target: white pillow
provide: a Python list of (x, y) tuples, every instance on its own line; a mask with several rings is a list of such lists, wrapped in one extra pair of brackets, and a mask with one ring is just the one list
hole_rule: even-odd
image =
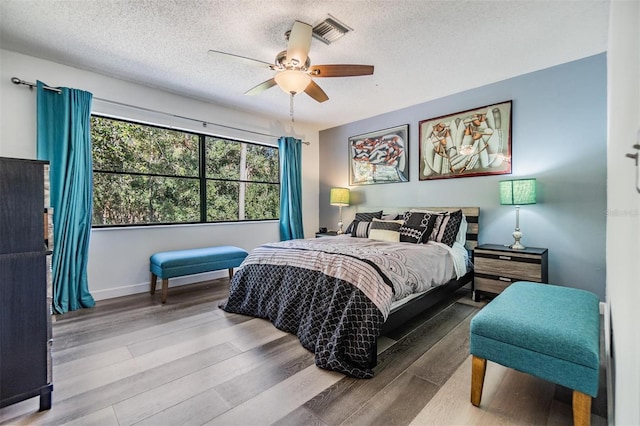
[(468, 223), (467, 222), (466, 217), (463, 213), (459, 230), (458, 231), (455, 242), (460, 244), (464, 246), (466, 242), (466, 235), (468, 227)]
[(395, 242), (400, 242), (400, 234), (399, 229), (403, 224), (405, 220), (382, 220), (374, 218), (372, 222), (371, 227), (369, 231), (369, 238), (380, 241)]

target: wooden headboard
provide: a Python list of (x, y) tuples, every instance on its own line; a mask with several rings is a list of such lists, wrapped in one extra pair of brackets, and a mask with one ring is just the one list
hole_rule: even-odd
[(465, 216), (468, 224), (465, 247), (470, 251), (476, 248), (478, 244), (479, 226), (479, 221), (480, 207), (372, 207), (358, 206), (357, 211), (370, 212), (382, 210), (383, 214), (398, 213), (403, 213), (411, 209), (427, 210), (436, 212), (461, 210)]

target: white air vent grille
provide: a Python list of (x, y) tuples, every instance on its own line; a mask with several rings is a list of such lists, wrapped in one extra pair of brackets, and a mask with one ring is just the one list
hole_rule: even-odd
[(313, 36), (328, 45), (342, 37), (348, 32), (352, 31), (354, 30), (343, 23), (337, 20), (334, 16), (328, 15), (325, 19), (315, 25), (312, 31)]

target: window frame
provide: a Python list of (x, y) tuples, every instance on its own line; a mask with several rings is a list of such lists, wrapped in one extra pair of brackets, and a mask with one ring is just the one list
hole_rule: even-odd
[[(94, 117), (161, 129), (185, 133), (198, 136), (198, 176), (186, 176), (166, 174), (99, 170), (92, 165), (92, 179), (98, 173), (113, 175), (154, 177), (178, 179), (190, 179), (198, 181), (199, 198), (198, 196), (200, 219), (196, 221), (172, 222), (142, 223), (112, 224), (93, 224), (93, 215), (91, 229), (170, 226), (218, 224), (223, 223), (234, 224), (238, 223), (255, 222), (278, 221), (280, 217), (259, 219), (215, 220), (207, 220), (207, 182), (233, 182), (249, 184), (259, 184), (276, 185), (278, 189), (278, 198), (280, 198), (280, 159), (278, 146), (252, 141), (227, 137), (210, 133), (203, 133), (172, 126), (155, 124), (116, 117), (98, 113), (91, 113), (91, 117)], [(207, 138), (213, 138), (235, 143), (254, 145), (274, 149), (277, 153), (278, 173), (277, 182), (254, 180), (249, 180), (222, 178), (207, 178), (206, 173), (207, 167), (206, 150)], [(92, 143), (92, 160), (93, 158), (93, 141)]]

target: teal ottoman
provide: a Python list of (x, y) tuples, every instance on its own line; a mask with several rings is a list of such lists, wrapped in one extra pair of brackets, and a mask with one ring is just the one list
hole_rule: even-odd
[(575, 425), (590, 424), (591, 397), (597, 397), (599, 374), (600, 332), (599, 299), (595, 294), (582, 290), (546, 284), (520, 281), (512, 284), (479, 312), (471, 321), (470, 338), (470, 351), (472, 359), (471, 403), (476, 406), (480, 405), (487, 360), (521, 371), (566, 387), (573, 390), (573, 416)]
[(233, 246), (214, 246), (203, 248), (171, 251), (155, 253), (150, 258), (150, 267), (151, 275), (150, 292), (153, 296), (155, 292), (157, 277), (162, 278), (162, 288), (161, 303), (166, 303), (168, 292), (168, 280), (170, 278), (225, 269), (229, 269), (229, 278), (231, 279), (233, 275), (233, 268), (240, 266), (248, 254), (246, 250)]

